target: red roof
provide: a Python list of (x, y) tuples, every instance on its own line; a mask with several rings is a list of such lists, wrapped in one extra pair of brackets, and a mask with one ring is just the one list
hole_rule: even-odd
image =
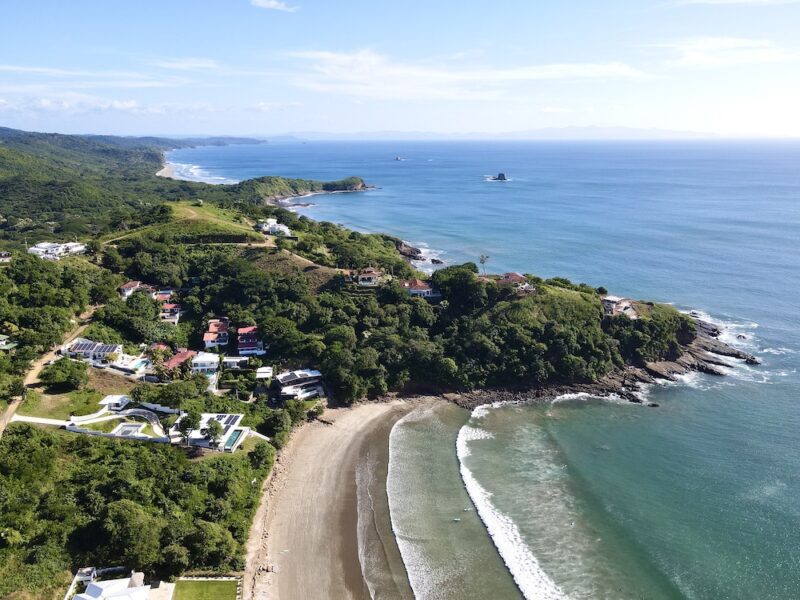
[(526, 283), (527, 279), (519, 273), (513, 272), (508, 272), (510, 273), (505, 273), (503, 277), (500, 281), (504, 283)]
[(212, 333), (224, 333), (228, 331), (228, 324), (227, 319), (225, 320), (214, 319), (209, 321), (208, 326), (208, 331)]
[(119, 289), (123, 289), (126, 290), (131, 289), (135, 289), (139, 288), (142, 284), (141, 285), (141, 281), (128, 281), (120, 286)]
[(167, 369), (173, 369), (178, 367), (182, 364), (196, 355), (197, 353), (196, 351), (188, 350), (184, 350), (177, 353), (173, 356), (164, 364)]
[(203, 336), (203, 341), (215, 341), (220, 337), (219, 333), (213, 332), (205, 332)]
[(249, 326), (245, 327), (241, 327), (237, 330), (239, 335), (246, 334), (256, 333), (258, 329), (257, 326)]
[(406, 289), (413, 290), (427, 290), (432, 289), (430, 285), (424, 281), (414, 278), (416, 279), (404, 280), (401, 285)]
[(166, 303), (168, 304), (164, 304), (162, 308), (165, 310), (180, 309), (180, 305), (178, 304)]

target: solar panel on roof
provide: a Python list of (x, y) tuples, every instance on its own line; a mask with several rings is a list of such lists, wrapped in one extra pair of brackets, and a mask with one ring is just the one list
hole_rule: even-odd
[(230, 415), (225, 422), (226, 425), (229, 425), (236, 421), (236, 415)]
[(223, 430), (223, 435), (222, 433), (223, 438), (227, 434), (231, 427), (231, 425), (226, 425)]
[(226, 415), (222, 414), (219, 414), (215, 416), (216, 420), (221, 422), (225, 419)]

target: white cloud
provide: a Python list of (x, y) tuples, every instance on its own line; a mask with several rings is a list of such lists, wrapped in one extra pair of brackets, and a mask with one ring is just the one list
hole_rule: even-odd
[(310, 64), (309, 70), (294, 77), (292, 83), (297, 86), (314, 91), (388, 100), (481, 100), (497, 98), (510, 86), (534, 81), (634, 78), (646, 76), (642, 72), (621, 62), (595, 63), (568, 63), (524, 66), (505, 68), (477, 68), (469, 69), (396, 62), (371, 50), (362, 50), (349, 53), (314, 51), (289, 53), (294, 57)]
[(219, 63), (213, 59), (192, 57), (183, 58), (167, 59), (154, 62), (154, 66), (166, 69), (179, 70), (213, 70), (221, 68)]
[(668, 64), (675, 66), (696, 67), (710, 67), (733, 66), (794, 61), (800, 59), (800, 53), (783, 49), (777, 46), (772, 41), (727, 37), (700, 37), (681, 40), (656, 46), (668, 49), (676, 53), (677, 57), (669, 60)]
[(147, 74), (133, 71), (67, 69), (61, 68), (21, 65), (0, 64), (0, 73), (14, 74), (22, 78), (35, 78), (35, 83), (20, 82), (6, 85), (14, 85), (22, 87), (38, 87), (42, 89), (76, 89), (101, 88), (148, 88), (171, 87), (187, 83), (186, 78), (176, 77), (163, 77), (157, 78)]
[(168, 103), (144, 105), (133, 99), (113, 99), (78, 93), (72, 93), (68, 92), (60, 95), (38, 96), (29, 96), (6, 100), (0, 99), (0, 112), (35, 113), (58, 113), (72, 115), (80, 114), (117, 112), (132, 115), (152, 115), (174, 113), (182, 113), (187, 111), (206, 112), (217, 111), (215, 107), (203, 103), (187, 104), (172, 104)]
[(288, 12), (295, 12), (299, 7), (295, 6), (291, 6), (280, 0), (251, 0), (251, 4), (256, 7)]

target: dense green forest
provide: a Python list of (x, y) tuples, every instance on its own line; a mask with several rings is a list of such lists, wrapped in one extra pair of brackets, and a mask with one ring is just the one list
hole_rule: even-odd
[(166, 578), (189, 568), (215, 570), (242, 570), (242, 551), (261, 489), (250, 481), (261, 481), (271, 467), (275, 452), (264, 441), (248, 452), (190, 460), (182, 449), (168, 445), (112, 440), (46, 430), (34, 426), (15, 424), (6, 431), (0, 446), (0, 597), (7, 597), (13, 592), (27, 591), (41, 598), (64, 593), (74, 568), (81, 565), (124, 565)]
[[(13, 352), (0, 352), (0, 405), (22, 391), (22, 378), (34, 358), (59, 342), (89, 305), (101, 305), (84, 335), (99, 341), (122, 343), (131, 352), (140, 344), (164, 343), (170, 348), (202, 348), (201, 334), (209, 317), (225, 315), (236, 325), (257, 325), (269, 350), (264, 360), (277, 368), (319, 367), (333, 396), (343, 404), (389, 392), (456, 391), (487, 387), (528, 387), (594, 381), (621, 365), (675, 358), (694, 335), (692, 320), (667, 305), (640, 304), (641, 319), (604, 316), (600, 289), (559, 278), (525, 277), (536, 293), (521, 293), (491, 277), (480, 277), (473, 262), (436, 270), (432, 282), (442, 295), (435, 303), (409, 296), (397, 279), (421, 275), (399, 254), (395, 237), (358, 233), (331, 223), (319, 223), (263, 201), (277, 197), (318, 191), (361, 190), (365, 183), (357, 177), (329, 183), (268, 177), (222, 186), (167, 180), (153, 175), (162, 163), (162, 151), (188, 141), (32, 134), (0, 129), (0, 249), (15, 249), (11, 263), (0, 266), (0, 332), (19, 345)], [(131, 392), (134, 398), (189, 410), (245, 413), (244, 425), (271, 437), (272, 443), (231, 455), (192, 460), (182, 448), (83, 437), (12, 424), (0, 443), (0, 596), (21, 589), (47, 598), (70, 569), (87, 564), (123, 564), (165, 577), (189, 569), (238, 570), (258, 488), (271, 464), (274, 451), (285, 443), (290, 429), (308, 416), (302, 401), (270, 406), (263, 397), (251, 405), (205, 392), (206, 381), (180, 371), (169, 385), (140, 384)], [(185, 312), (178, 326), (161, 323), (157, 303), (141, 292), (122, 302), (115, 288), (128, 278), (173, 288)], [(88, 255), (47, 263), (20, 250), (23, 240), (69, 239), (74, 236), (89, 243)], [(376, 289), (365, 290), (348, 283), (345, 270), (376, 266), (395, 276)], [(253, 223), (272, 216), (292, 229), (292, 239), (278, 238), (275, 248), (253, 232)], [(222, 377), (231, 389), (253, 391), (253, 376), (226, 372)]]

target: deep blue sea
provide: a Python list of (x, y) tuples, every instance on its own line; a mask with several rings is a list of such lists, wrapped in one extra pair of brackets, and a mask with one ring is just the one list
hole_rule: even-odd
[[(471, 415), (450, 407), (413, 413), (394, 428), (388, 488), (393, 521), (413, 589), (422, 598), (483, 598), (489, 585), (497, 597), (558, 598), (800, 598), (800, 241), (800, 143), (780, 142), (419, 142), (311, 142), (183, 149), (168, 154), (182, 177), (222, 182), (269, 174), (330, 180), (357, 174), (378, 187), (370, 192), (310, 197), (303, 214), (365, 231), (386, 231), (418, 245), (450, 264), (489, 255), (488, 270), (512, 270), (605, 286), (615, 294), (673, 303), (681, 309), (701, 311), (726, 328), (725, 338), (762, 357), (763, 366), (732, 364), (727, 378), (693, 375), (676, 384), (654, 386), (646, 392), (659, 409), (585, 397), (565, 398), (546, 406), (484, 408)], [(501, 170), (511, 179), (505, 182), (486, 181)], [(429, 465), (420, 456), (437, 457)]]

